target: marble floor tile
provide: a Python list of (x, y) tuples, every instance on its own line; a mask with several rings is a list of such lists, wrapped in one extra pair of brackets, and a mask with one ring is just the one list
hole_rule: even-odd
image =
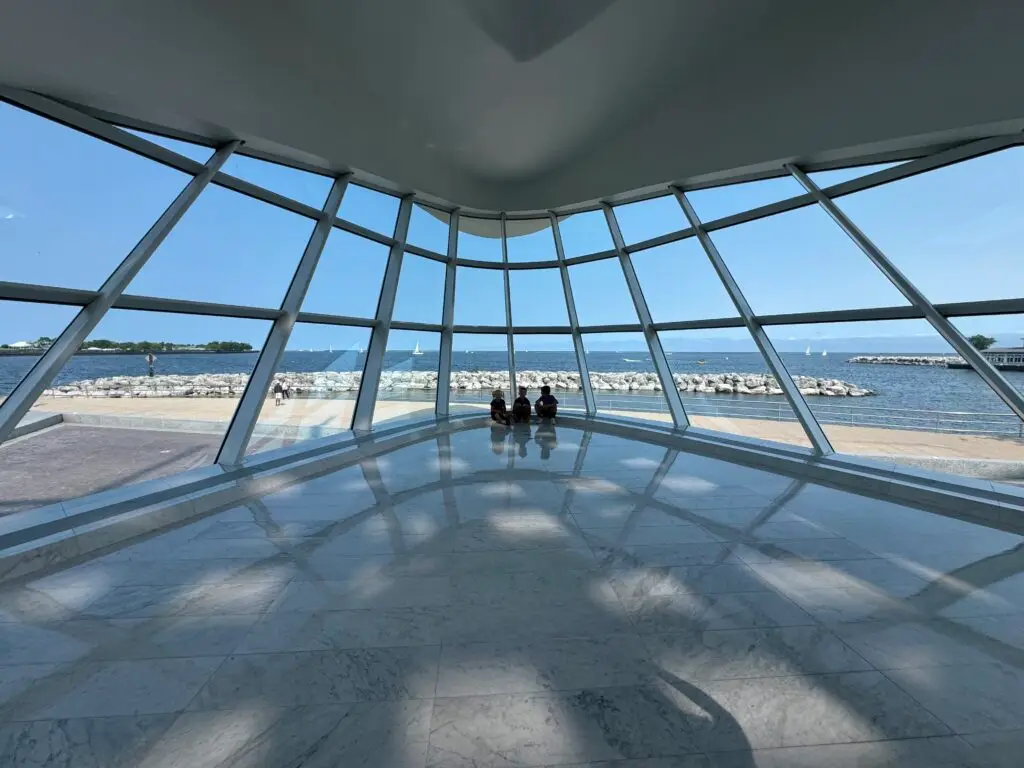
[[(794, 677), (752, 678), (708, 682), (704, 687), (705, 693), (734, 718), (754, 749), (946, 735), (951, 731), (924, 707), (900, 689), (879, 672), (866, 671)], [(711, 751), (727, 751), (728, 745), (714, 744)]]
[(453, 604), (445, 609), (449, 615), (442, 628), (445, 642), (484, 642), (505, 640), (519, 642), (527, 642), (544, 637), (569, 637), (598, 638), (611, 634), (632, 632), (629, 615), (619, 602), (604, 602), (596, 597), (585, 602), (562, 602), (534, 604), (529, 602)]
[(570, 512), (581, 529), (620, 529), (626, 523), (639, 527), (689, 525), (694, 524), (691, 519), (681, 514), (675, 515), (653, 507), (639, 508), (637, 502), (632, 499), (600, 500), (578, 496), (573, 498), (570, 504)]
[(607, 598), (611, 585), (605, 575), (595, 570), (569, 570), (565, 571), (541, 571), (459, 573), (451, 576), (452, 602), (456, 606), (466, 604), (521, 604), (532, 605), (590, 602), (599, 594), (601, 604)]
[(38, 766), (67, 766), (71, 768), (136, 768), (153, 746), (173, 724), (176, 715), (148, 715), (150, 716), (100, 717), (33, 721), (0, 725), (0, 764), (27, 768)]
[(66, 663), (89, 657), (100, 647), (118, 634), (102, 622), (65, 622), (41, 624), (11, 623), (0, 625), (0, 664), (11, 665), (46, 663)]
[(796, 590), (789, 591), (786, 595), (817, 620), (830, 624), (842, 622), (911, 620), (922, 618), (922, 614), (906, 601), (893, 598), (872, 587), (860, 586), (861, 587)]
[(833, 633), (821, 626), (794, 626), (773, 628), (715, 631), (680, 631), (669, 634), (644, 635), (643, 639), (657, 667), (686, 680), (712, 680), (742, 678), (791, 676), (871, 670), (872, 666)]
[(804, 539), (821, 539), (837, 537), (837, 534), (825, 528), (810, 522), (767, 522), (745, 533), (743, 538), (753, 542), (776, 541), (790, 541)]
[(964, 733), (1020, 729), (1024, 710), (1024, 674), (1019, 667), (994, 663), (977, 665), (909, 668), (887, 670), (885, 674), (957, 733)]
[(635, 546), (602, 545), (592, 541), (592, 548), (603, 569), (616, 569), (622, 567), (708, 565), (723, 563), (730, 559), (731, 550), (722, 543), (698, 544), (658, 544)]
[(514, 573), (518, 572), (541, 573), (559, 573), (584, 570), (597, 570), (599, 564), (591, 551), (582, 549), (526, 550), (458, 553), (450, 556), (444, 561), (445, 572), (455, 576), (484, 573)]
[(29, 695), (33, 689), (41, 685), (46, 685), (49, 679), (59, 679), (63, 673), (63, 667), (59, 664), (28, 664), (13, 666), (0, 666), (0, 722), (2, 722), (8, 711), (19, 706), (19, 703)]
[(772, 588), (763, 581), (746, 565), (739, 563), (726, 563), (721, 565), (656, 568), (634, 568), (608, 571), (609, 580), (615, 592), (626, 605), (634, 607), (642, 604), (646, 601), (683, 594), (697, 595), (748, 592), (772, 592)]
[(589, 638), (538, 638), (516, 643), (504, 641), (492, 643), (446, 643), (442, 649), (436, 696), (448, 697), (502, 693), (520, 693), (574, 690), (583, 688), (640, 685), (647, 683), (655, 672), (646, 649), (635, 635), (624, 634)]
[(50, 675), (45, 684), (36, 684), (27, 695), (20, 697), (15, 706), (5, 705), (2, 720), (10, 721), (172, 713), (184, 709), (223, 660), (222, 656), (132, 661), (85, 662), (62, 669), (59, 676)]
[[(154, 659), (205, 656), (224, 656), (231, 653), (257, 620), (256, 615), (223, 615), (219, 616), (182, 616), (169, 618), (127, 619), (108, 620), (104, 623), (108, 630), (109, 638), (96, 648), (91, 657), (104, 660)], [(64, 624), (67, 630), (87, 622), (75, 621)]]
[(178, 561), (189, 560), (242, 559), (253, 560), (274, 557), (282, 552), (282, 543), (264, 538), (249, 537), (232, 539), (194, 539), (163, 551), (162, 554), (153, 553), (147, 556), (146, 560), (169, 560)]
[(718, 543), (721, 538), (696, 525), (675, 525), (669, 526), (624, 527), (619, 529), (592, 529), (583, 531), (588, 541), (595, 547), (621, 547), (651, 545), (677, 545), (710, 544)]
[(462, 524), (455, 528), (446, 530), (443, 535), (444, 542), (450, 547), (449, 551), (456, 553), (521, 550), (575, 550), (590, 554), (589, 545), (573, 522), (560, 520), (555, 516), (519, 514)]
[(296, 539), (323, 536), (329, 528), (329, 523), (321, 521), (303, 521), (279, 523), (269, 520), (262, 523), (241, 521), (237, 522), (214, 522), (207, 525), (194, 536), (194, 540), (217, 539), (235, 539), (252, 538), (273, 540), (278, 539)]
[(670, 697), (657, 688), (646, 687), (584, 689), (576, 692), (537, 694), (506, 694), (436, 699), (434, 706), (427, 765), (436, 768), (462, 766), (543, 766), (628, 758), (640, 758), (699, 753), (709, 727), (707, 713), (685, 696)]
[(235, 709), (262, 706), (294, 707), (302, 705), (432, 698), (437, 680), (439, 648), (435, 645), (403, 648), (380, 648), (229, 656), (188, 707), (192, 710)]
[(256, 623), (235, 649), (239, 654), (402, 646), (435, 645), (440, 643), (451, 613), (445, 607), (425, 607), (330, 611), (308, 613), (290, 612), (278, 612), (268, 613)]
[(269, 607), (268, 611), (308, 612), (356, 609), (403, 607), (436, 606), (449, 604), (453, 599), (452, 576), (391, 577), (379, 571), (372, 571), (359, 578), (352, 578), (346, 581), (311, 581), (295, 580), (285, 587)]
[[(965, 627), (950, 621), (861, 622), (834, 625), (835, 633), (868, 660), (876, 668), (881, 670), (922, 667), (984, 664), (999, 660), (989, 652), (994, 644), (986, 642), (986, 636), (979, 636)], [(1024, 661), (1024, 651), (1019, 658)]]
[(871, 559), (878, 555), (843, 538), (823, 538), (821, 539), (801, 539), (789, 541), (762, 541), (755, 544), (749, 543), (736, 549), (736, 555), (748, 564), (767, 563), (777, 561), (824, 561)]
[(813, 589), (873, 589), (893, 597), (905, 597), (919, 591), (925, 587), (927, 581), (887, 559), (868, 559), (825, 562), (791, 561), (775, 561), (752, 566), (763, 579), (785, 594), (796, 594)]
[(249, 582), (266, 581), (280, 582), (289, 580), (295, 576), (295, 566), (286, 556), (276, 556), (268, 559), (251, 558), (187, 560), (164, 560), (145, 562), (132, 562), (119, 580), (116, 586), (171, 586), (221, 583), (233, 578), (243, 579)]
[(390, 701), (290, 708), (251, 708), (213, 712), (188, 712), (179, 717), (169, 731), (138, 764), (138, 768), (263, 768), (271, 766), (301, 766), (305, 768), (424, 768), (432, 704), (428, 701)]
[(773, 592), (730, 593), (703, 595), (683, 592), (672, 595), (634, 602), (622, 600), (635, 626), (641, 634), (672, 632), (678, 630), (711, 630), (810, 625), (816, 623), (812, 617), (793, 602)]
[(115, 587), (92, 603), (80, 614), (84, 617), (113, 618), (141, 618), (186, 615), (199, 616), (222, 615), (258, 615), (267, 609), (286, 587), (288, 580), (248, 581), (241, 575), (224, 581), (207, 584), (187, 584), (168, 586), (138, 585)]
[(0, 589), (0, 623), (26, 621), (35, 623), (60, 621), (75, 617), (102, 594), (106, 587), (97, 588), (89, 586), (77, 587), (69, 586), (53, 589), (32, 588), (19, 585)]
[(710, 756), (710, 768), (1014, 768), (1019, 764), (1016, 755), (987, 753), (972, 747), (958, 736), (904, 739), (845, 744), (837, 744), (757, 750), (738, 754), (719, 753)]

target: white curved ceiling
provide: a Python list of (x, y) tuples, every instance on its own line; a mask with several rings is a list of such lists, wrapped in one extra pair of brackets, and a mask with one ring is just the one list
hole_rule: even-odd
[(1024, 68), (1024, 3), (951, 0), (761, 0), (353, 0), (346, 2), (284, 0), (182, 0), (166, 3), (102, 0), (5, 0), (0, 6), (0, 81), (124, 116), (218, 138), (240, 136), (256, 147), (335, 169), (354, 168), (460, 205), (493, 210), (533, 210), (575, 203), (669, 181), (703, 177), (737, 167), (770, 165), (856, 147), (893, 148), (924, 136), (942, 139), (1024, 127), (1024, 98), (1018, 75)]

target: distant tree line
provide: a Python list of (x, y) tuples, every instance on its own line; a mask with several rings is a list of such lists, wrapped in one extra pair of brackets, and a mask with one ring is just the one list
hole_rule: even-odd
[(183, 351), (238, 352), (249, 352), (253, 349), (251, 344), (237, 341), (212, 341), (205, 344), (193, 345), (168, 342), (137, 341), (129, 342), (118, 342), (105, 339), (87, 340), (81, 347), (133, 353), (149, 353)]

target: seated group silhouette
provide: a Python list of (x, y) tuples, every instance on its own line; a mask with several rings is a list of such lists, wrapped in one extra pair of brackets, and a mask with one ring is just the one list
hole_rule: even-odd
[[(520, 386), (518, 390), (518, 396), (513, 402), (511, 416), (508, 410), (504, 399), (502, 390), (496, 388), (492, 393), (492, 400), (490, 404), (490, 416), (493, 421), (511, 425), (513, 420), (518, 423), (529, 423), (531, 419), (531, 405), (527, 395), (527, 388)], [(554, 419), (557, 414), (558, 400), (552, 395), (550, 386), (541, 386), (541, 395), (533, 405), (533, 409), (539, 419)]]

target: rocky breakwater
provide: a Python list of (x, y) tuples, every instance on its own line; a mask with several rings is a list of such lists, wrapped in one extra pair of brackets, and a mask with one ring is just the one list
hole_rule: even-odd
[(964, 360), (960, 357), (955, 355), (935, 356), (878, 355), (862, 355), (848, 359), (848, 363), (869, 364), (906, 365), (911, 366), (945, 366), (951, 364), (964, 364)]
[[(46, 390), (43, 397), (56, 398), (94, 397), (107, 398), (156, 397), (195, 398), (239, 397), (248, 381), (247, 374), (201, 374), (194, 375), (122, 376), (70, 382)], [(781, 395), (782, 391), (773, 376), (765, 374), (737, 373), (686, 373), (674, 375), (674, 382), (679, 392), (690, 393), (732, 395)], [(357, 391), (361, 380), (361, 372), (327, 372), (282, 372), (275, 377), (296, 396), (332, 398)], [(661, 391), (661, 383), (656, 374), (648, 372), (591, 372), (591, 384), (596, 391), (644, 393)], [(574, 392), (581, 390), (580, 373), (569, 371), (518, 371), (517, 383), (535, 393), (544, 384), (557, 391)], [(450, 389), (488, 392), (498, 387), (510, 395), (508, 372), (484, 371), (452, 371), (450, 381)], [(874, 392), (842, 380), (797, 376), (795, 380), (802, 394), (810, 396), (867, 396)], [(434, 390), (437, 386), (437, 372), (390, 371), (382, 374), (380, 384), (381, 391), (418, 390)]]

